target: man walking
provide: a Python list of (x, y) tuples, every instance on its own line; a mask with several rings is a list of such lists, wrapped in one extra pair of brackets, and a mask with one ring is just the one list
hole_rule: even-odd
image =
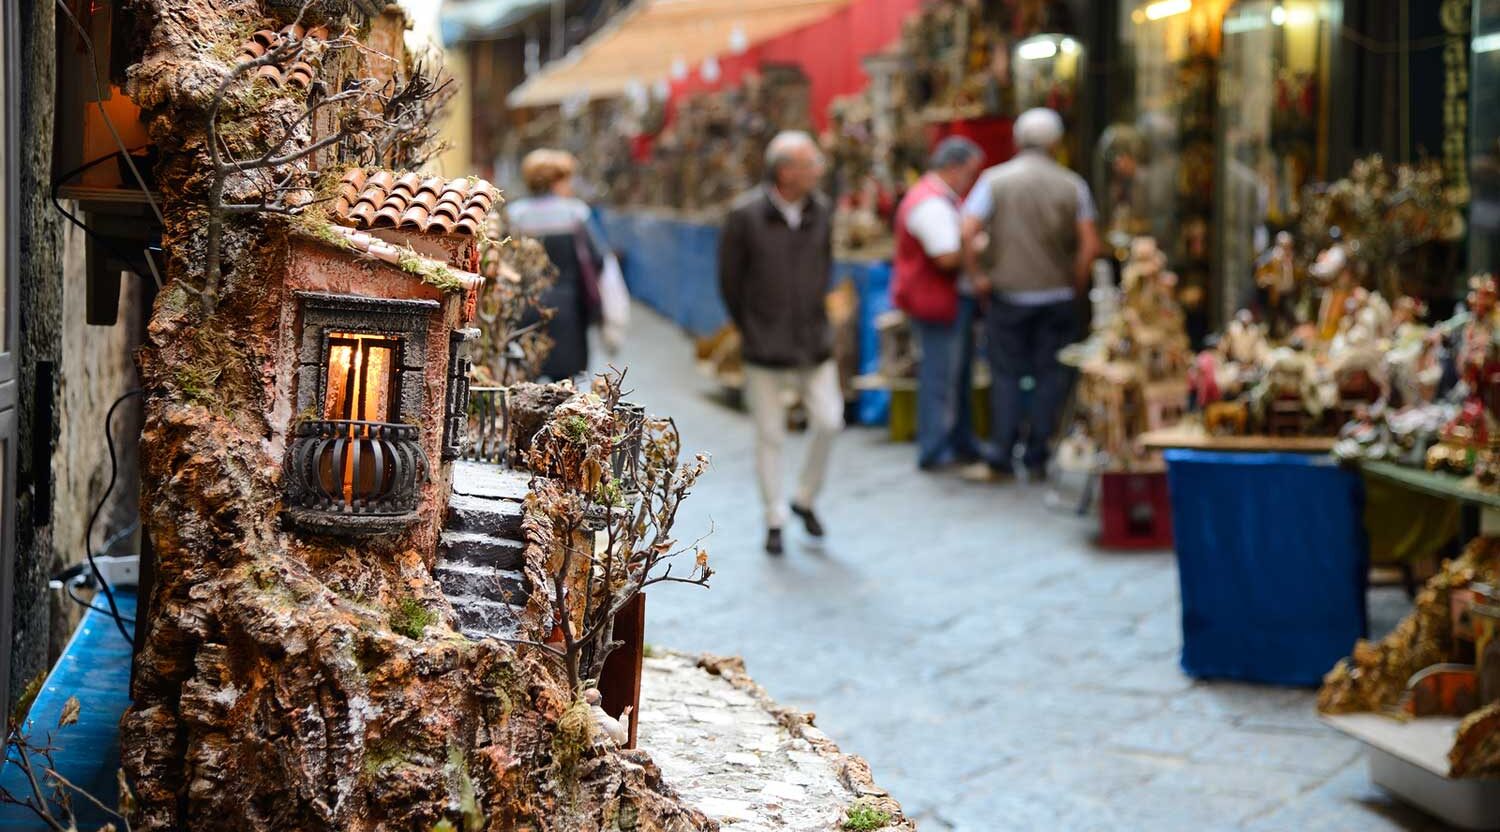
[(896, 212), (892, 297), (894, 305), (904, 311), (910, 320), (919, 351), (917, 398), (918, 468), (932, 471), (973, 453), (973, 438), (959, 426), (969, 422), (958, 417), (967, 403), (971, 380), (960, 372), (970, 365), (961, 354), (967, 344), (960, 327), (973, 324), (970, 316), (960, 314), (961, 223), (959, 213), (960, 197), (973, 185), (983, 163), (983, 151), (967, 138), (951, 137), (940, 142), (930, 159), (929, 170), (906, 194)]
[(825, 532), (812, 506), (823, 485), (834, 438), (843, 426), (843, 398), (832, 350), (833, 337), (824, 306), (832, 274), (832, 218), (830, 208), (815, 190), (823, 172), (823, 159), (813, 139), (805, 132), (789, 131), (776, 135), (766, 148), (766, 183), (740, 198), (728, 215), (721, 237), (718, 262), (721, 293), (731, 318), (740, 331), (745, 369), (745, 397), (756, 428), (758, 477), (768, 531), (764, 547), (769, 554), (780, 555), (784, 549), (782, 532), (788, 508), (783, 499), (781, 458), (786, 436), (785, 392), (799, 393), (807, 415), (810, 441), (802, 474), (790, 508), (812, 536), (821, 537)]
[[(971, 241), (983, 291), (990, 299), (985, 321), (992, 378), (992, 446), (988, 462), (969, 472), (973, 478), (992, 480), (1013, 476), (1012, 458), (1023, 420), (1027, 426), (1023, 462), (1035, 482), (1044, 479), (1051, 435), (1071, 382), (1071, 371), (1057, 360), (1057, 351), (1077, 339), (1079, 324), (1076, 299), (1085, 292), (1091, 263), (1100, 251), (1094, 204), (1084, 179), (1056, 162), (1051, 155), (1064, 136), (1063, 119), (1053, 110), (1039, 108), (1025, 111), (1014, 123), (1014, 139), (1020, 151), (1014, 159), (985, 171), (963, 205), (965, 236)], [(1022, 379), (1030, 375), (1034, 380), (1028, 413), (1022, 414)]]

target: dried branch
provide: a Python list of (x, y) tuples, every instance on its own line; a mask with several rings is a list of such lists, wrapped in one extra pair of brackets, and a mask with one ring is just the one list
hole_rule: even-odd
[(49, 734), (44, 744), (35, 744), (27, 727), (13, 724), (5, 745), (7, 763), (15, 765), (23, 774), (30, 794), (21, 796), (0, 785), (0, 804), (16, 805), (28, 811), (53, 832), (78, 832), (78, 821), (70, 797), (75, 794), (116, 820), (115, 827), (123, 832), (131, 832), (130, 820), (124, 811), (111, 807), (58, 772), (54, 756), (57, 750)]
[[(623, 373), (614, 371), (600, 376), (593, 392), (565, 402), (533, 439), (529, 463), (539, 479), (532, 484), (537, 506), (549, 517), (550, 540), (541, 541), (553, 555), (549, 577), (553, 618), (563, 642), (548, 653), (558, 659), (575, 689), (595, 680), (617, 643), (613, 637), (614, 618), (647, 586), (670, 583), (706, 586), (713, 573), (700, 538), (687, 547), (679, 546), (672, 534), (680, 506), (708, 465), (702, 454), (683, 464), (680, 437), (671, 420), (630, 422), (620, 417)], [(632, 506), (622, 491), (627, 484), (614, 479), (615, 462), (624, 470), (638, 471), (639, 491)], [(687, 572), (674, 571), (673, 559), (691, 551), (696, 557)], [(569, 581), (581, 583), (582, 598), (569, 598)], [(595, 543), (604, 543), (596, 557)]]

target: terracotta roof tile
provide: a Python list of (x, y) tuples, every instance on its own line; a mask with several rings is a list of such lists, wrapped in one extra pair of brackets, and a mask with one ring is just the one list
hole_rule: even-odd
[(402, 211), (401, 207), (395, 202), (390, 202), (377, 210), (370, 226), (375, 228), (384, 227), (400, 228)]
[(486, 180), (461, 178), (423, 177), (416, 172), (397, 173), (387, 170), (367, 171), (352, 168), (345, 174), (332, 206), (335, 220), (355, 228), (364, 229), (385, 227), (416, 230), (424, 233), (476, 235), (485, 226), (486, 216), (498, 197), (498, 191)]
[(298, 48), (280, 62), (285, 67), (271, 64), (257, 68), (254, 77), (266, 79), (276, 86), (290, 85), (300, 89), (308, 89), (316, 76), (316, 68), (308, 59), (308, 53), (304, 46), (305, 41), (328, 39), (327, 27), (319, 26), (309, 30), (299, 25), (291, 24), (278, 31), (263, 29), (255, 32), (241, 47), (236, 57), (237, 62), (253, 61), (262, 57), (281, 43), (284, 36), (299, 41)]

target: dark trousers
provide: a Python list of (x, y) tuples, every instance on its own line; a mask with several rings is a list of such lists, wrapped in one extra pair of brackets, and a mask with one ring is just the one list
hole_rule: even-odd
[(971, 298), (961, 298), (958, 317), (952, 324), (945, 324), (911, 320), (920, 355), (917, 371), (917, 429), (918, 463), (922, 466), (933, 466), (980, 457), (973, 436), (971, 402), (973, 350), (976, 304)]
[[(1076, 340), (1079, 320), (1072, 300), (1037, 306), (1015, 305), (996, 298), (992, 301), (986, 315), (987, 354), (992, 373), (992, 443), (990, 464), (1008, 471), (1012, 466), (1013, 453), (1022, 424), (1029, 426), (1023, 460), (1027, 468), (1035, 470), (1045, 466), (1049, 452), (1049, 443), (1072, 380), (1072, 370), (1056, 360), (1058, 351)], [(1023, 412), (1022, 380), (1029, 375), (1035, 382), (1028, 408)]]
[(958, 353), (956, 409), (950, 442), (955, 455), (960, 459), (974, 460), (983, 457), (974, 432), (972, 399), (973, 395), (973, 367), (975, 355), (976, 327), (980, 324), (979, 303), (975, 298), (960, 295), (959, 314), (956, 324), (958, 331)]

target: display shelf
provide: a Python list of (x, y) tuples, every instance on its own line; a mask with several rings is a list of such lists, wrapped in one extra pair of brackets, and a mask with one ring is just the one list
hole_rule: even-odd
[(1426, 717), (1404, 721), (1373, 713), (1322, 715), (1323, 722), (1366, 745), (1372, 781), (1401, 799), (1430, 813), (1458, 828), (1474, 830), (1500, 830), (1500, 780), (1449, 777), (1448, 751), (1452, 748), (1460, 720), (1456, 717)]
[(100, 187), (77, 185), (63, 185), (58, 190), (59, 197), (77, 201), (90, 206), (124, 206), (147, 205), (153, 200), (160, 201), (160, 194), (153, 192), (148, 200), (147, 193), (137, 188), (115, 187)]
[(1137, 439), (1147, 450), (1161, 450), (1175, 448), (1210, 451), (1239, 452), (1286, 452), (1320, 454), (1330, 452), (1336, 441), (1336, 437), (1306, 436), (1266, 436), (1262, 435), (1228, 436), (1210, 435), (1196, 424), (1183, 424), (1142, 433)]
[(1485, 491), (1469, 484), (1469, 479), (1452, 474), (1422, 470), (1384, 461), (1361, 461), (1358, 466), (1365, 474), (1401, 485), (1412, 490), (1440, 497), (1453, 499), (1491, 509), (1500, 509), (1500, 492)]

